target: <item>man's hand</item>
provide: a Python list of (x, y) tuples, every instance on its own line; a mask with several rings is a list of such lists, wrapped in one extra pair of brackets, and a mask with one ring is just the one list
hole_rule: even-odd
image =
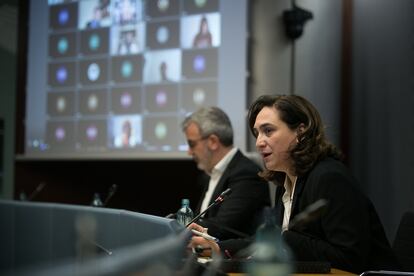
[[(213, 253), (214, 254), (220, 254), (220, 249), (219, 245), (215, 242), (210, 240), (208, 240), (200, 236), (194, 235), (191, 240), (188, 246), (188, 248), (189, 248), (196, 252), (199, 256), (206, 257), (211, 257)], [(188, 229), (193, 229), (203, 233), (207, 233), (207, 229), (195, 223), (191, 223), (187, 228)]]

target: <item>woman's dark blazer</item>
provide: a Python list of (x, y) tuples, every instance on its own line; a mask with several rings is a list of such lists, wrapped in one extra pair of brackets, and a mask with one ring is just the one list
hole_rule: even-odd
[[(320, 199), (325, 199), (327, 203), (326, 207), (320, 215), (303, 224), (283, 232), (283, 239), (292, 253), (294, 260), (299, 261), (325, 261), (330, 262), (332, 267), (355, 273), (360, 273), (367, 270), (375, 270), (379, 269), (390, 270), (399, 269), (397, 262), (380, 220), (372, 203), (357, 187), (357, 182), (341, 162), (331, 158), (327, 158), (317, 163), (306, 175), (298, 177), (293, 198), (290, 222), (310, 205)], [(282, 222), (284, 207), (282, 201), (284, 186), (278, 186), (276, 190), (275, 203), (275, 212), (280, 226)], [(246, 241), (227, 241), (222, 244), (222, 249), (239, 250), (247, 245)]]

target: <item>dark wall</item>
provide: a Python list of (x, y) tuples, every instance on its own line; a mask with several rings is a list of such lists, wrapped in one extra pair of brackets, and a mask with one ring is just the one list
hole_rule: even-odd
[(2, 152), (0, 152), (0, 158), (3, 163), (1, 172), (0, 197), (4, 196), (11, 197), (13, 188), (12, 184), (14, 148), (14, 142), (15, 108), (16, 74), (16, 63), (17, 65), (16, 51), (17, 45), (16, 40), (18, 35), (17, 28), (18, 0), (2, 0), (0, 3), (0, 75), (0, 118), (3, 122), (3, 128), (2, 133), (3, 145)]
[(354, 2), (352, 40), (353, 38), (352, 96), (350, 100), (352, 117), (349, 136), (351, 152), (350, 157), (350, 166), (376, 207), (386, 228), (388, 236), (392, 242), (402, 216), (405, 211), (414, 211), (414, 86), (414, 1), (406, 0), (389, 1), (385, 0), (359, 0)]
[[(193, 209), (200, 195), (200, 190), (197, 185), (197, 179), (201, 173), (192, 160), (109, 160), (99, 161), (93, 160), (69, 161), (59, 160), (43, 161), (39, 160), (33, 161), (16, 161), (15, 168), (15, 192), (14, 196), (17, 200), (23, 192), (28, 197), (33, 197), (32, 201), (55, 202), (85, 205), (89, 205), (95, 192), (99, 193), (104, 201), (112, 184), (116, 184), (118, 188), (114, 195), (108, 202), (108, 207), (123, 209), (161, 216), (174, 212), (179, 209), (181, 198), (189, 198)], [(40, 186), (42, 182), (47, 183), (40, 192), (36, 193), (36, 188)]]
[[(4, 121), (1, 117), (0, 119), (0, 157), (2, 157), (4, 153)], [(3, 158), (0, 158), (0, 190), (2, 189), (3, 185), (3, 178), (4, 170), (3, 166), (4, 166)]]

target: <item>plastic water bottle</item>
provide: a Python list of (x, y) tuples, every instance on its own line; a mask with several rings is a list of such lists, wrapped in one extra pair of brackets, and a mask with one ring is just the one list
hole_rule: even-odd
[(190, 207), (190, 203), (189, 199), (182, 199), (182, 204), (181, 208), (177, 211), (176, 216), (177, 214), (177, 220), (181, 225), (185, 226), (193, 219), (194, 215), (194, 214)]
[(258, 227), (255, 238), (255, 240), (250, 249), (252, 253), (252, 258), (246, 269), (251, 276), (259, 276), (263, 275), (270, 276), (288, 276), (293, 272), (291, 260), (291, 254), (289, 249), (284, 243), (281, 234), (281, 228), (277, 225), (274, 210), (267, 206), (264, 210), (264, 223)]

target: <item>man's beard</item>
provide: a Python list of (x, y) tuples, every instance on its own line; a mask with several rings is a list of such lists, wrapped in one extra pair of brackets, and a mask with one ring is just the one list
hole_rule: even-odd
[(206, 172), (206, 173), (210, 174), (213, 168), (210, 168), (210, 164), (212, 157), (213, 153), (208, 149), (204, 152), (204, 155), (202, 159), (194, 157), (194, 159), (197, 164), (198, 169), (199, 169)]

